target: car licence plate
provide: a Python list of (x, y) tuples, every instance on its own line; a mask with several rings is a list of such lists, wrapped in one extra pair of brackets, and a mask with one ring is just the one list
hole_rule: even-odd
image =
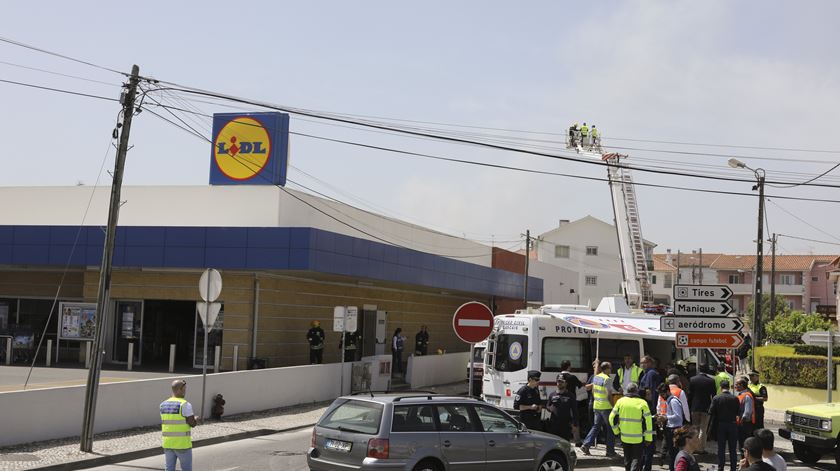
[(352, 447), (352, 443), (338, 440), (327, 439), (325, 442), (325, 448), (331, 450), (349, 453)]
[(799, 433), (793, 432), (791, 434), (791, 440), (804, 442), (806, 439), (805, 435)]

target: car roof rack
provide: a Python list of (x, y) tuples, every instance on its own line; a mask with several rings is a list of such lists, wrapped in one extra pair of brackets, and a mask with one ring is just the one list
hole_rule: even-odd
[(420, 390), (384, 390), (380, 391), (367, 390), (361, 391), (354, 392), (349, 395), (353, 396), (364, 395), (369, 395), (373, 397), (377, 394), (392, 394), (413, 393), (409, 396), (403, 396), (406, 397), (424, 397), (432, 395), (438, 395), (440, 394), (434, 391)]

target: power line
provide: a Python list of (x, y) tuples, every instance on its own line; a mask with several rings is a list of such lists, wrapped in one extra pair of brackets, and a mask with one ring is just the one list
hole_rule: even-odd
[(27, 83), (8, 80), (0, 79), (0, 82), (21, 86), (68, 94), (73, 95), (81, 96), (103, 100), (119, 102), (119, 99), (96, 95), (73, 91), (69, 90), (43, 86)]
[(773, 201), (768, 197), (767, 201), (771, 203), (778, 208), (792, 217), (815, 230), (836, 240), (840, 241), (840, 239), (834, 235), (806, 221), (795, 214), (787, 210), (778, 204)]
[(840, 246), (840, 242), (832, 242), (813, 239), (796, 236), (785, 234), (777, 234), (777, 236), (781, 236), (793, 239), (818, 243), (832, 245)]
[(94, 83), (102, 84), (114, 87), (121, 87), (121, 85), (113, 83), (97, 80), (79, 76), (62, 73), (39, 68), (13, 63), (5, 61), (0, 61), (0, 65), (1, 64), (33, 71), (36, 71), (53, 75), (85, 81), (89, 82)]
[(0, 42), (4, 42), (9, 44), (28, 49), (64, 59), (93, 67), (125, 76), (129, 76), (130, 74), (111, 68), (103, 66), (90, 62), (69, 56), (44, 49), (5, 37), (0, 37)]

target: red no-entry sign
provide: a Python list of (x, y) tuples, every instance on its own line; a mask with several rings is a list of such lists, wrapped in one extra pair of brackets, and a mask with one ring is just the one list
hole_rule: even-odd
[(493, 327), (494, 317), (491, 310), (485, 305), (481, 303), (473, 301), (464, 304), (457, 309), (453, 317), (453, 327), (456, 334), (463, 341), (469, 343), (477, 343), (486, 339), (490, 334)]

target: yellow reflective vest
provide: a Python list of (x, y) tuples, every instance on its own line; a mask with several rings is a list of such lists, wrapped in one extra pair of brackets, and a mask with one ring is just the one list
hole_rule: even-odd
[(615, 434), (620, 435), (622, 443), (635, 444), (646, 442), (652, 442), (653, 438), (653, 432), (652, 419), (649, 407), (646, 401), (636, 396), (626, 396), (618, 400), (609, 417), (609, 421)]
[(588, 126), (584, 125), (580, 128), (580, 132), (581, 136), (585, 137), (588, 136), (589, 132), (589, 130)]
[[(633, 364), (631, 368), (631, 382), (636, 383), (638, 386), (643, 371), (640, 367), (635, 364)], [(617, 373), (619, 384), (623, 389), (624, 386), (624, 378), (623, 378), (625, 367), (620, 367)]]
[(191, 435), (191, 428), (182, 414), (183, 405), (187, 402), (184, 398), (171, 397), (160, 404), (160, 412), (162, 424), (162, 447), (165, 449), (187, 449), (192, 448)]
[(601, 373), (593, 378), (592, 386), (593, 398), (593, 410), (608, 410), (613, 409), (608, 396), (607, 383), (610, 379), (608, 375)]
[(721, 371), (722, 372), (718, 372), (714, 378), (716, 387), (717, 394), (720, 394), (722, 390), (721, 387), (721, 381), (725, 380), (729, 381), (730, 388), (734, 388), (734, 384), (732, 376), (725, 372)]

